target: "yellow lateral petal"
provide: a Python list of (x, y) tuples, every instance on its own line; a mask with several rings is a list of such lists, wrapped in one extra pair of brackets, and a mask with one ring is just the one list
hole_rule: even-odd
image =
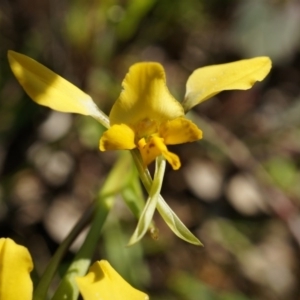
[(163, 137), (165, 145), (172, 144), (179, 144), (188, 142), (192, 142), (198, 140), (202, 138), (202, 131), (191, 121), (185, 118), (181, 117), (170, 121), (167, 121), (161, 124), (159, 130), (159, 136)]
[(136, 146), (134, 142), (135, 134), (133, 130), (128, 126), (124, 124), (119, 124), (121, 125), (115, 125), (111, 126), (108, 130), (104, 132), (100, 140), (99, 147), (101, 151), (112, 150), (123, 150), (127, 149), (127, 150), (135, 148)]
[(82, 277), (77, 277), (76, 281), (84, 300), (130, 300), (148, 300), (149, 298), (146, 294), (134, 288), (125, 281), (111, 266), (107, 261), (101, 260), (93, 264), (89, 270), (89, 272), (86, 276)]
[(127, 124), (134, 125), (143, 120), (153, 120), (160, 122), (185, 115), (181, 105), (170, 93), (166, 85), (166, 80), (163, 67), (157, 63), (149, 62), (147, 63), (138, 63), (133, 65), (129, 70), (122, 84), (123, 90), (118, 99), (113, 106), (109, 116), (111, 124), (118, 124), (122, 123)]
[(196, 105), (208, 99), (218, 93), (225, 90), (245, 90), (251, 88), (256, 81), (262, 81), (270, 71), (271, 67), (271, 60), (267, 57), (256, 57), (258, 58), (247, 59), (225, 64), (216, 65), (200, 68), (194, 71), (187, 81), (185, 98), (182, 104), (186, 112)]
[(33, 265), (31, 257), (28, 251), (25, 247), (18, 245), (12, 240), (8, 238), (1, 238), (0, 241), (0, 299), (19, 300), (32, 300), (33, 285), (30, 277), (30, 273), (33, 268)]
[(179, 169), (181, 165), (179, 157), (175, 154), (171, 152), (169, 152), (164, 142), (163, 138), (152, 136), (144, 147), (139, 147), (140, 152), (145, 166), (146, 167), (157, 157), (160, 155), (163, 155), (167, 161), (171, 164), (172, 168), (175, 170)]
[(102, 118), (102, 115), (91, 97), (69, 82), (41, 64), (27, 56), (13, 51), (8, 51), (8, 57), (11, 68), (15, 76), (26, 92), (34, 101), (41, 105), (46, 106), (58, 111), (65, 112), (75, 113), (92, 116), (96, 118)]

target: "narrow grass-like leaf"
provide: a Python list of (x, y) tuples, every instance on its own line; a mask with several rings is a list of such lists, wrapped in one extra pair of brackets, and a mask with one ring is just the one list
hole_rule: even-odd
[[(83, 244), (77, 253), (73, 261), (69, 267), (54, 295), (52, 300), (58, 300), (62, 299), (77, 300), (79, 292), (78, 287), (75, 281), (76, 277), (85, 275), (90, 265), (93, 253), (96, 247), (101, 234), (101, 230), (113, 204), (117, 193), (119, 193), (127, 186), (129, 178), (128, 177), (128, 168), (132, 162), (130, 156), (124, 153), (115, 164), (98, 194), (94, 215), (90, 229)], [(34, 300), (42, 299), (40, 298), (34, 298)]]
[(161, 196), (160, 196), (157, 204), (157, 208), (160, 214), (164, 220), (173, 232), (180, 238), (192, 244), (203, 246), (204, 245), (200, 242), (198, 238), (193, 235), (190, 231), (182, 222), (178, 217), (172, 210)]
[[(203, 245), (189, 230), (181, 221), (164, 200), (160, 194), (157, 204), (157, 208), (159, 212), (165, 221), (166, 223), (175, 234), (182, 239), (190, 243), (197, 245)], [(152, 179), (148, 169), (144, 169), (138, 150), (133, 150), (131, 152), (138, 170), (141, 180), (144, 186), (148, 193), (150, 193), (150, 189), (152, 185)]]
[(131, 172), (130, 179), (127, 186), (123, 189), (122, 193), (122, 197), (124, 201), (128, 207), (138, 220), (144, 208), (145, 204), (144, 195), (139, 178), (138, 173), (133, 163), (130, 167), (128, 171), (130, 174)]
[(150, 188), (149, 197), (147, 201), (144, 209), (139, 219), (138, 224), (135, 231), (130, 239), (128, 245), (132, 245), (140, 240), (144, 236), (148, 229), (151, 223), (156, 207), (160, 193), (166, 165), (166, 161), (161, 156), (156, 159), (156, 171), (155, 169), (154, 179)]

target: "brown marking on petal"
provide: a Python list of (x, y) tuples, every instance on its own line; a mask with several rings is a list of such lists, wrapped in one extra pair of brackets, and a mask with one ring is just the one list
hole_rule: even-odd
[(110, 144), (105, 140), (101, 140), (100, 149), (102, 151), (106, 151), (107, 150), (107, 146)]

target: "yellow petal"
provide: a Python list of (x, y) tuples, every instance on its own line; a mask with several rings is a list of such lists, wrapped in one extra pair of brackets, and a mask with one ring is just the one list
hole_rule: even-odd
[(157, 147), (155, 145), (151, 138), (149, 142), (147, 143), (146, 143), (144, 138), (139, 141), (138, 146), (139, 149), (142, 157), (143, 163), (145, 168), (150, 164), (159, 156), (162, 154), (161, 150)]
[(208, 99), (218, 93), (225, 90), (245, 90), (251, 88), (256, 81), (262, 81), (270, 71), (271, 67), (271, 60), (267, 57), (258, 57), (256, 58), (241, 60), (236, 62), (205, 67), (195, 70), (189, 78), (186, 85), (186, 93), (185, 98), (182, 104), (186, 112), (196, 105)]
[(181, 165), (179, 157), (175, 154), (171, 152), (169, 152), (164, 142), (163, 138), (158, 137), (156, 136), (152, 136), (149, 140), (143, 147), (139, 147), (140, 152), (145, 166), (146, 167), (157, 157), (160, 155), (163, 155), (165, 159), (169, 162), (174, 170), (175, 170), (179, 169)]
[(15, 76), (26, 92), (34, 101), (41, 105), (46, 106), (58, 111), (65, 112), (75, 113), (92, 116), (96, 118), (102, 118), (102, 115), (91, 97), (69, 82), (41, 64), (34, 60), (22, 54), (12, 51), (8, 51), (8, 57), (11, 68)]
[(166, 80), (164, 70), (160, 64), (148, 62), (150, 63), (138, 63), (133, 65), (129, 70), (122, 84), (123, 90), (118, 99), (113, 106), (109, 116), (111, 124), (118, 124), (122, 123), (127, 124), (134, 125), (143, 120), (153, 120), (160, 122), (185, 115), (181, 105), (170, 93), (166, 85)]
[(181, 117), (170, 121), (167, 121), (161, 124), (159, 130), (159, 136), (163, 137), (165, 145), (172, 144), (179, 144), (188, 142), (192, 142), (198, 140), (202, 138), (202, 131), (191, 121), (185, 118)]
[(135, 134), (133, 130), (128, 126), (124, 124), (119, 124), (121, 125), (114, 125), (111, 127), (106, 131), (105, 131), (100, 140), (100, 144), (99, 147), (101, 151), (112, 150), (123, 150), (127, 149), (127, 150), (135, 148), (136, 146), (134, 142)]
[(1, 238), (0, 241), (0, 299), (19, 300), (31, 300), (32, 298), (33, 285), (30, 277), (30, 273), (33, 268), (33, 265), (31, 257), (28, 251), (25, 247), (18, 245), (12, 240), (8, 238)]
[(84, 300), (140, 300), (148, 300), (149, 298), (146, 294), (134, 288), (125, 281), (111, 266), (107, 261), (101, 260), (93, 264), (89, 270), (89, 273), (85, 276), (76, 278), (77, 283)]

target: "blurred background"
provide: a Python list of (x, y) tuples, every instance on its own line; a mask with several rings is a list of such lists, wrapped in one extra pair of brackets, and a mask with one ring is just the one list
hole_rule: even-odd
[[(10, 237), (29, 248), (35, 263), (35, 278), (41, 274), (58, 245), (90, 203), (115, 161), (117, 152), (99, 153), (98, 144), (103, 128), (92, 118), (55, 112), (32, 102), (14, 78), (7, 62), (7, 50), (11, 49), (32, 57), (90, 94), (101, 109), (108, 114), (121, 89), (121, 83), (130, 66), (138, 61), (158, 61), (165, 67), (169, 89), (180, 102), (184, 98), (186, 80), (194, 69), (211, 64), (225, 63), (255, 56), (270, 56), (273, 62), (273, 69), (266, 79), (248, 91), (224, 92), (196, 107), (189, 115), (204, 131), (204, 139), (198, 142), (171, 147), (181, 157), (182, 165), (180, 171), (167, 170), (162, 195), (181, 219), (206, 246), (198, 247), (182, 242), (166, 226), (158, 214), (154, 219), (161, 235), (157, 242), (146, 236), (139, 244), (129, 248), (125, 247), (138, 222), (119, 198), (104, 228), (95, 259), (106, 258), (133, 285), (149, 293), (154, 300), (199, 300), (300, 299), (300, 261), (299, 257), (300, 237), (300, 29), (300, 3), (296, 0), (225, 0), (221, 1), (187, 0), (72, 0), (1, 0), (0, 8), (0, 237)], [(83, 233), (66, 256), (60, 271), (65, 270), (84, 237)]]

